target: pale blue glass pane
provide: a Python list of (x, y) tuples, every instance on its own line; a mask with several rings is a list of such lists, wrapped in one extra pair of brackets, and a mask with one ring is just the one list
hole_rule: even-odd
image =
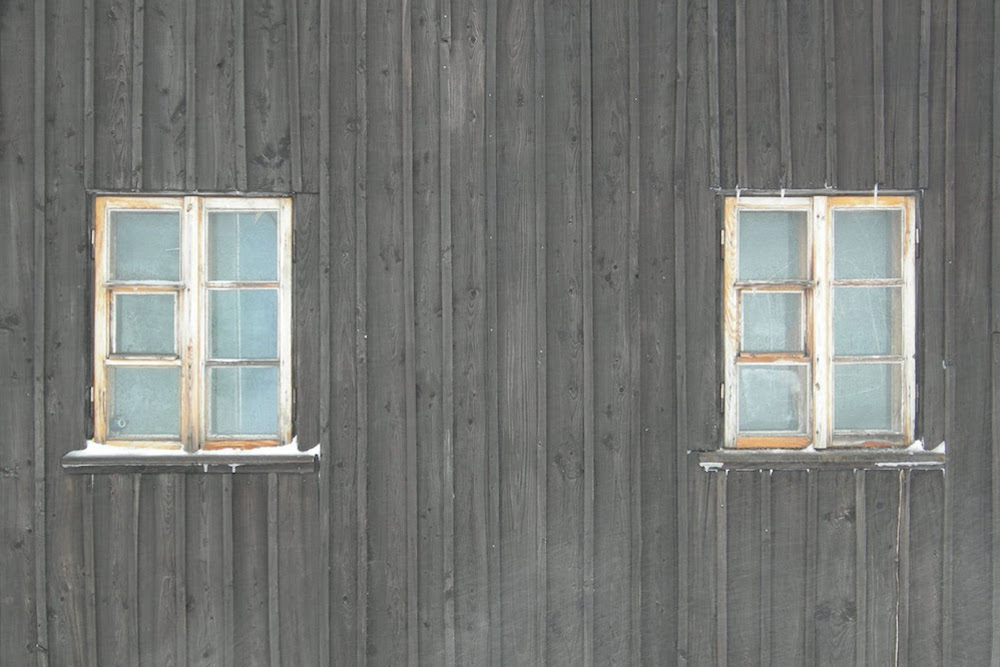
[(749, 364), (739, 366), (739, 431), (743, 433), (805, 433), (807, 426), (808, 368), (804, 365), (770, 365)]
[(273, 211), (256, 211), (252, 212), (213, 212), (208, 215), (209, 233), (209, 252), (208, 271), (210, 280), (239, 281), (276, 281), (278, 276), (277, 255), (277, 213)]
[(116, 293), (114, 303), (115, 333), (114, 353), (127, 354), (175, 354), (175, 297), (174, 293), (160, 294), (132, 294)]
[(834, 280), (857, 279), (899, 278), (901, 259), (901, 215), (899, 210), (834, 210)]
[(739, 280), (769, 280), (806, 279), (808, 270), (806, 249), (807, 215), (805, 211), (756, 211), (744, 210), (739, 213)]
[(175, 367), (162, 368), (108, 367), (108, 436), (112, 439), (163, 438), (179, 438), (180, 426), (180, 369)]
[(125, 281), (154, 280), (176, 281), (180, 279), (180, 213), (176, 211), (113, 211), (110, 215), (110, 272), (112, 279)]
[(900, 364), (834, 364), (834, 431), (879, 431), (900, 432), (900, 406), (901, 368)]
[(278, 369), (274, 367), (217, 367), (209, 369), (209, 422), (208, 431), (210, 437), (225, 437), (238, 436), (243, 437), (274, 438), (278, 437)]
[(901, 333), (899, 325), (901, 314), (901, 287), (834, 287), (834, 354), (838, 356), (880, 355), (899, 354)]
[(210, 355), (211, 359), (277, 359), (278, 295), (275, 289), (228, 289), (224, 290), (209, 290)]
[(742, 350), (748, 352), (779, 352), (802, 351), (802, 295), (798, 293), (776, 292), (742, 292), (742, 318), (743, 329)]

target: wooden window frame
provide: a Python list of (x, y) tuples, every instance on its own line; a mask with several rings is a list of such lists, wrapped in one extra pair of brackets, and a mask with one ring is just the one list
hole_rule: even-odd
[[(94, 200), (94, 285), (93, 431), (95, 443), (136, 448), (177, 450), (190, 453), (212, 450), (276, 447), (292, 443), (292, 433), (292, 199), (285, 197), (177, 196), (155, 196), (99, 195)], [(210, 287), (255, 287), (278, 289), (277, 359), (228, 362), (223, 365), (276, 366), (279, 374), (278, 437), (270, 439), (224, 439), (208, 437), (205, 383), (209, 365), (221, 365), (207, 360), (207, 302)], [(109, 439), (107, 424), (108, 396), (108, 367), (129, 366), (180, 367), (180, 439)], [(111, 212), (119, 210), (176, 210), (180, 217), (180, 281), (115, 281), (111, 279), (108, 222)], [(278, 219), (277, 257), (278, 272), (276, 281), (209, 281), (206, 273), (207, 217), (211, 211), (257, 211), (276, 210)], [(175, 355), (111, 354), (114, 326), (112, 309), (114, 293), (175, 293)]]
[[(915, 198), (911, 196), (829, 196), (727, 197), (724, 204), (724, 224), (723, 329), (725, 366), (724, 403), (724, 447), (730, 449), (751, 449), (904, 448), (914, 441), (916, 382), (915, 356), (916, 322), (915, 267), (917, 238)], [(896, 335), (900, 336), (900, 354), (885, 356), (884, 362), (900, 363), (902, 370), (898, 401), (901, 432), (856, 431), (835, 433), (832, 424), (833, 325), (832, 290), (835, 283), (832, 267), (833, 213), (835, 209), (876, 209), (901, 211), (903, 226), (900, 251), (901, 277), (897, 280), (851, 280), (850, 284), (900, 287), (902, 301)], [(738, 429), (739, 409), (738, 369), (742, 364), (801, 363), (809, 366), (809, 392), (807, 398), (807, 425), (804, 434), (741, 434)], [(738, 281), (739, 241), (738, 214), (745, 210), (790, 210), (807, 211), (807, 245), (808, 271), (806, 281), (744, 281)], [(803, 292), (805, 354), (787, 353), (754, 354), (740, 352), (742, 328), (741, 295), (744, 291), (799, 291)], [(866, 355), (868, 363), (881, 358)], [(839, 362), (850, 361), (850, 357), (836, 357)]]

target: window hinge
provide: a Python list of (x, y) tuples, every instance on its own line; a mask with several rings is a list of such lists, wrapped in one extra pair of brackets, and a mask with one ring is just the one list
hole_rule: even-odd
[(915, 249), (916, 257), (920, 258), (920, 226), (916, 226), (914, 231)]
[(723, 414), (725, 411), (725, 406), (726, 388), (725, 383), (720, 383), (720, 410)]
[(94, 260), (95, 254), (95, 228), (92, 227), (90, 230), (90, 258)]
[(725, 259), (726, 230), (724, 228), (720, 230), (720, 256)]
[(87, 402), (88, 418), (92, 419), (94, 415), (94, 386), (90, 385), (88, 389), (87, 397), (88, 396)]

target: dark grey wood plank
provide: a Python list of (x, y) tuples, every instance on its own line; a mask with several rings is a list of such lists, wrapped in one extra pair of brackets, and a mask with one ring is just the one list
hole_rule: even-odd
[(184, 54), (192, 45), (185, 43), (185, 4), (168, 0), (145, 0), (144, 25), (142, 131), (142, 174), (144, 187), (153, 190), (167, 189), (180, 191), (185, 189), (185, 153), (187, 108)]
[(855, 500), (855, 603), (856, 609), (854, 638), (855, 644), (854, 659), (856, 665), (867, 665), (867, 645), (865, 641), (868, 622), (868, 599), (866, 593), (868, 585), (868, 573), (866, 560), (868, 531), (867, 524), (866, 498), (867, 494), (867, 470), (854, 470)]
[(143, 477), (140, 487), (137, 540), (138, 546), (137, 570), (139, 585), (139, 606), (135, 613), (139, 627), (137, 642), (139, 664), (152, 666), (181, 664), (184, 656), (178, 657), (175, 639), (179, 614), (183, 614), (183, 607), (178, 608), (176, 594), (178, 574), (175, 545), (178, 538), (176, 531), (176, 512), (183, 512), (183, 496), (178, 496), (178, 477), (174, 475), (160, 476), (148, 475)]
[[(275, 498), (277, 521), (277, 599), (271, 599), (278, 607), (277, 646), (271, 647), (271, 655), (278, 653), (279, 665), (294, 666), (320, 664), (321, 644), (326, 641), (321, 609), (326, 597), (323, 589), (314, 582), (323, 581), (323, 572), (328, 566), (316, 556), (321, 553), (321, 535), (317, 529), (320, 519), (318, 479), (311, 475), (283, 475), (278, 475)], [(351, 662), (339, 647), (333, 646), (329, 658), (334, 663)], [(344, 609), (343, 601), (338, 598), (338, 610)]]
[(488, 664), (490, 652), (490, 553), (491, 515), (490, 511), (488, 455), (487, 388), (491, 360), (487, 347), (487, 304), (494, 301), (487, 284), (486, 184), (486, 92), (484, 87), (486, 55), (486, 6), (484, 2), (453, 3), (450, 14), (455, 31), (451, 45), (450, 73), (451, 215), (456, 222), (452, 233), (454, 328), (454, 420), (455, 436), (454, 471), (455, 491), (454, 544), (456, 639), (456, 662), (460, 664)]
[(725, 667), (728, 663), (729, 627), (728, 616), (728, 540), (728, 471), (720, 475), (714, 475), (717, 479), (715, 499), (715, 509), (717, 516), (715, 551), (716, 583), (715, 612), (717, 616), (715, 635), (716, 656), (720, 667)]
[[(0, 527), (0, 588), (5, 592), (0, 599), (0, 663), (30, 665), (36, 662), (36, 652), (31, 649), (38, 640), (36, 632), (36, 541), (33, 524), (36, 492), (44, 496), (44, 489), (35, 489), (33, 474), (35, 466), (33, 374), (35, 271), (33, 247), (34, 239), (33, 172), (36, 166), (35, 147), (31, 94), (34, 83), (34, 15), (30, 4), (4, 6), (0, 23), (0, 119), (0, 173), (0, 206), (9, 220), (0, 227), (0, 424), (4, 425), (6, 442), (0, 453), (0, 506), (5, 508)], [(44, 584), (40, 586), (43, 599), (37, 606), (44, 608)], [(38, 558), (44, 564), (44, 551)]]
[[(676, 365), (675, 358), (675, 299), (673, 171), (675, 71), (678, 50), (674, 48), (639, 49), (640, 146), (639, 221), (639, 274), (641, 374), (640, 404), (642, 429), (640, 435), (642, 466), (639, 497), (642, 503), (642, 648), (636, 659), (645, 664), (670, 664), (685, 652), (677, 643), (686, 639), (687, 602), (678, 602), (678, 589), (686, 585), (678, 571), (678, 526), (679, 498), (687, 499), (685, 491), (677, 488), (677, 416), (675, 410)], [(639, 6), (639, 46), (658, 43), (662, 36), (675, 28), (677, 9), (672, 3), (641, 2)]]
[[(320, 218), (320, 197), (313, 195), (297, 195), (293, 200), (294, 214), (295, 254), (293, 268), (294, 293), (293, 316), (293, 343), (295, 390), (295, 433), (301, 449), (309, 449), (319, 442), (320, 409), (323, 387), (320, 378), (324, 367), (328, 368), (329, 358), (323, 359), (323, 337), (316, 332), (322, 332), (321, 311), (329, 308), (329, 281), (321, 278), (329, 267), (320, 265), (321, 248), (325, 247), (320, 240), (321, 224), (329, 222)], [(327, 299), (320, 301), (321, 283), (326, 283)]]
[(584, 667), (591, 667), (594, 663), (594, 646), (595, 544), (594, 540), (595, 524), (594, 502), (595, 498), (594, 384), (593, 327), (594, 321), (593, 274), (593, 109), (592, 30), (593, 8), (591, 0), (582, 0), (580, 11), (580, 185), (581, 283), (582, 390), (583, 485), (582, 492), (582, 558), (583, 598), (582, 659)]
[(535, 429), (537, 440), (535, 451), (535, 561), (537, 569), (535, 589), (535, 640), (534, 653), (537, 661), (544, 661), (547, 654), (547, 628), (548, 603), (547, 594), (548, 564), (546, 554), (547, 514), (547, 466), (546, 453), (548, 448), (547, 427), (548, 418), (547, 403), (547, 335), (546, 218), (547, 213), (546, 182), (547, 168), (546, 157), (547, 131), (546, 124), (546, 29), (544, 9), (544, 0), (535, 0), (532, 9), (532, 18), (534, 81), (534, 175), (535, 179), (534, 208), (535, 338), (537, 347), (535, 381)]
[[(276, 473), (269, 473), (267, 479), (267, 603), (267, 647), (271, 665), (281, 665), (280, 604), (278, 502), (278, 478)], [(328, 562), (329, 551), (327, 547), (320, 554), (322, 563)], [(328, 639), (321, 636), (318, 643), (321, 648), (328, 643)], [(321, 628), (328, 627), (328, 621)], [(323, 620), (322, 609), (319, 615)]]
[(173, 554), (176, 571), (175, 586), (175, 600), (174, 607), (176, 616), (174, 644), (175, 648), (174, 652), (178, 666), (187, 660), (187, 557), (187, 483), (184, 475), (174, 475), (175, 485), (173, 539)]
[(762, 588), (761, 573), (761, 549), (764, 537), (761, 518), (762, 494), (760, 474), (756, 472), (736, 472), (728, 474), (723, 473), (727, 479), (726, 517), (726, 612), (727, 660), (732, 665), (753, 664), (761, 657), (761, 599), (771, 592)]
[(222, 477), (215, 475), (200, 475), (192, 478), (186, 485), (186, 578), (187, 654), (183, 660), (189, 665), (219, 666), (224, 662), (226, 653), (231, 647), (224, 645), (223, 619), (225, 600), (223, 573), (223, 498)]
[(185, 89), (184, 100), (184, 151), (185, 155), (184, 186), (186, 190), (194, 190), (197, 186), (197, 168), (198, 156), (197, 145), (198, 131), (197, 62), (197, 0), (184, 0), (184, 85)]
[(783, 187), (791, 185), (794, 181), (792, 169), (791, 148), (790, 90), (789, 55), (788, 1), (777, 2), (777, 23), (776, 27), (778, 47), (777, 52), (779, 104), (780, 150), (780, 166), (781, 174), (780, 181)]
[(909, 635), (910, 617), (909, 585), (910, 577), (910, 490), (913, 471), (903, 470), (899, 480), (898, 511), (898, 570), (896, 581), (898, 589), (897, 619), (895, 634), (894, 658), (897, 664), (910, 664), (907, 639)]
[(912, 4), (894, 0), (885, 0), (883, 32), (875, 37), (884, 41), (884, 86), (885, 186), (919, 188), (922, 143), (919, 128), (920, 114), (925, 111), (920, 95), (921, 63), (921, 12), (914, 11)]
[(266, 0), (242, 0), (246, 3), (244, 35), (245, 125), (245, 151), (247, 188), (254, 191), (288, 192), (293, 190), (292, 166), (297, 154), (292, 145), (292, 118), (297, 116), (297, 82), (293, 74), (293, 58), (289, 57), (293, 16), (288, 5), (296, 4)]
[(132, 0), (131, 30), (132, 34), (131, 40), (130, 105), (131, 157), (130, 184), (133, 189), (141, 189), (143, 185), (143, 138), (144, 44), (145, 0)]
[(762, 665), (769, 663), (772, 653), (771, 643), (772, 625), (772, 582), (773, 549), (772, 538), (773, 531), (772, 516), (772, 493), (771, 476), (773, 471), (760, 470), (758, 474), (760, 500), (759, 505), (760, 527), (759, 576), (760, 581), (758, 599), (759, 618), (758, 622), (759, 632), (759, 658)]
[(450, 74), (452, 33), (450, 3), (440, 3), (437, 10), (441, 25), (438, 46), (443, 81), (438, 87), (438, 105), (440, 167), (439, 171), (441, 276), (439, 294), (442, 311), (441, 353), (442, 357), (442, 462), (441, 472), (442, 534), (442, 584), (444, 636), (441, 663), (446, 667), (453, 667), (456, 663), (455, 568), (455, 482), (454, 477), (455, 445), (454, 340), (454, 290), (453, 247), (451, 210), (452, 193), (451, 150), (451, 83)]
[(745, 60), (743, 65), (745, 93), (746, 163), (747, 171), (741, 181), (742, 187), (772, 187), (782, 184), (782, 136), (781, 119), (782, 97), (777, 3), (767, 0), (739, 0), (745, 4), (745, 24), (743, 35)]
[(820, 187), (827, 181), (825, 165), (826, 141), (826, 107), (824, 71), (824, 52), (820, 47), (824, 39), (824, 23), (823, 4), (817, 3), (788, 2), (787, 7), (788, 42), (789, 111), (792, 177), (787, 184), (795, 188)]
[(803, 652), (805, 662), (814, 661), (817, 649), (817, 615), (819, 594), (818, 587), (818, 558), (820, 517), (819, 508), (819, 473), (815, 471), (806, 471), (805, 573), (805, 624)]
[[(946, 278), (946, 353), (952, 385), (950, 413), (946, 414), (946, 440), (964, 444), (949, 451), (947, 512), (950, 523), (951, 564), (951, 598), (946, 604), (946, 617), (950, 627), (950, 647), (946, 645), (945, 662), (953, 664), (988, 664), (991, 660), (991, 641), (982, 630), (984, 619), (992, 617), (992, 597), (990, 588), (981, 584), (992, 577), (992, 559), (983, 555), (991, 552), (991, 466), (984, 465), (991, 455), (990, 411), (996, 409), (990, 393), (991, 365), (983, 362), (991, 356), (990, 327), (981, 320), (989, 310), (992, 296), (987, 275), (992, 275), (989, 238), (991, 228), (992, 164), (992, 95), (983, 94), (992, 82), (995, 58), (982, 58), (982, 54), (993, 52), (994, 34), (980, 27), (990, 25), (994, 15), (993, 2), (957, 5), (955, 64), (954, 148), (945, 147), (953, 152), (954, 184), (953, 208), (946, 203), (947, 222), (946, 241), (951, 279)], [(969, 327), (968, 322), (983, 322)]]
[(805, 617), (813, 609), (806, 607), (806, 548), (809, 519), (807, 503), (808, 473), (776, 471), (769, 474), (771, 494), (771, 560), (763, 566), (771, 568), (771, 586), (768, 599), (771, 616), (770, 649), (769, 655), (771, 664), (808, 664), (805, 654)]
[(812, 612), (815, 616), (815, 665), (837, 665), (854, 663), (856, 654), (855, 637), (858, 615), (856, 556), (857, 537), (856, 532), (857, 515), (855, 474), (851, 470), (817, 474), (817, 515), (811, 519), (817, 522), (816, 567), (816, 602)]
[(367, 269), (366, 291), (358, 296), (367, 301), (367, 400), (368, 404), (367, 505), (367, 568), (367, 651), (370, 657), (389, 664), (404, 664), (407, 659), (408, 596), (407, 499), (407, 334), (409, 309), (406, 303), (406, 275), (404, 215), (403, 66), (401, 49), (402, 17), (400, 4), (390, 0), (371, 0), (367, 15), (367, 69), (378, 74), (367, 78), (368, 159), (363, 182), (367, 184)]
[[(1000, 479), (1000, 410), (995, 409), (1000, 395), (1000, 318), (1000, 295), (996, 294), (1000, 286), (1000, 218), (1000, 151), (994, 150), (992, 156), (992, 176), (991, 191), (992, 195), (991, 238), (991, 307), (991, 403), (994, 407), (991, 420), (991, 502), (992, 540), (992, 619), (1000, 618), (1000, 556), (1000, 501), (1000, 490), (996, 480)], [(992, 136), (995, 140), (1000, 134), (1000, 65), (995, 63), (993, 72), (992, 123)], [(994, 38), (993, 45), (994, 61), (1000, 52), (1000, 24), (994, 12)], [(1000, 659), (1000, 639), (994, 634), (991, 647), (992, 660)]]
[(926, 188), (929, 182), (930, 162), (930, 112), (931, 96), (930, 92), (931, 64), (931, 30), (932, 8), (930, 0), (922, 0), (920, 14), (919, 51), (919, 86), (918, 90), (919, 100), (918, 115), (919, 187)]
[(288, 72), (286, 84), (286, 93), (288, 97), (289, 131), (289, 156), (291, 175), (291, 189), (296, 192), (302, 191), (302, 161), (301, 100), (300, 53), (298, 0), (289, 0), (284, 7), (287, 13), (286, 26), (287, 36), (285, 40)]
[[(737, 129), (737, 79), (736, 52), (736, 0), (717, 0), (718, 55), (720, 173), (719, 187), (730, 188), (742, 185), (739, 181)], [(744, 61), (741, 54), (740, 65)]]
[(735, 47), (734, 51), (736, 100), (735, 113), (736, 143), (736, 179), (737, 187), (747, 187), (749, 177), (748, 140), (748, 103), (747, 99), (748, 89), (748, 77), (746, 37), (746, 6), (747, 0), (735, 0), (734, 14), (735, 26)]
[(914, 472), (911, 477), (909, 507), (911, 516), (909, 536), (909, 552), (910, 572), (906, 583), (909, 593), (909, 632), (906, 637), (900, 636), (900, 642), (906, 644), (910, 665), (946, 665), (942, 651), (944, 613), (942, 604), (944, 565), (942, 549), (944, 541), (944, 474), (936, 472)]
[(830, 187), (835, 187), (839, 186), (838, 175), (838, 152), (837, 129), (839, 120), (837, 113), (837, 68), (836, 33), (833, 0), (824, 0), (823, 11), (824, 77), (825, 124), (824, 122), (826, 151), (825, 172), (825, 184)]
[(687, 650), (678, 657), (692, 665), (719, 665), (718, 640), (720, 618), (717, 614), (718, 589), (720, 585), (718, 578), (719, 561), (717, 555), (719, 531), (718, 484), (725, 475), (707, 473), (697, 466), (695, 457), (689, 455), (686, 460), (690, 514), (689, 523), (690, 535), (686, 545), (689, 551), (687, 567), (680, 572), (682, 576), (686, 575), (689, 581), (687, 587), (688, 625), (678, 631), (687, 634)]
[(133, 606), (133, 593), (137, 584), (133, 577), (132, 545), (137, 536), (133, 534), (134, 521), (133, 512), (134, 507), (133, 496), (135, 477), (123, 473), (97, 478), (94, 483), (94, 551), (97, 635), (94, 639), (98, 665), (130, 665), (138, 662), (131, 657), (131, 646), (138, 647), (139, 637), (132, 633), (136, 610)]
[[(719, 56), (719, 0), (707, 0), (707, 9), (708, 59), (707, 67), (709, 106), (708, 110), (710, 171), (709, 172), (709, 183), (714, 188), (721, 187), (720, 174), (720, 166), (721, 156), (720, 149)], [(640, 66), (640, 75), (643, 70)]]
[(133, 185), (133, 142), (132, 103), (141, 104), (141, 100), (133, 100), (133, 0), (95, 0), (94, 87), (94, 116), (95, 136), (99, 138), (94, 145), (94, 186), (111, 190), (131, 189)]
[[(80, 70), (84, 55), (81, 3), (36, 2), (34, 105), (35, 230), (33, 256), (35, 275), (33, 348), (35, 447), (35, 561), (37, 646), (48, 650), (35, 652), (39, 664), (88, 664), (93, 637), (88, 633), (86, 579), (83, 569), (82, 507), (91, 500), (84, 480), (60, 474), (59, 461), (64, 453), (79, 446), (82, 435), (88, 432), (84, 400), (90, 374), (88, 338), (76, 333), (88, 330), (89, 303), (84, 286), (89, 283), (87, 215), (82, 168), (84, 133), (82, 112), (83, 84)], [(59, 315), (54, 323), (46, 314)]]
[(867, 616), (864, 632), (866, 649), (865, 655), (869, 664), (897, 664), (897, 634), (901, 593), (899, 563), (901, 547), (900, 495), (904, 472), (900, 471), (869, 471), (866, 475), (866, 488), (865, 507), (858, 510), (866, 512), (867, 540), (865, 563), (866, 578)]
[(885, 0), (875, 0), (871, 3), (872, 9), (872, 64), (873, 106), (874, 170), (875, 182), (884, 185), (886, 172), (886, 129), (885, 106), (885, 42), (886, 32), (884, 24), (884, 10)]
[(246, 10), (247, 0), (231, 0), (233, 9), (232, 23), (233, 27), (233, 92), (235, 117), (233, 121), (235, 127), (234, 146), (235, 154), (236, 188), (242, 191), (248, 190), (248, 169), (249, 157), (247, 153), (247, 118), (246, 113), (247, 91), (246, 42)]
[(630, 108), (629, 3), (593, 5), (592, 41), (592, 71), (601, 73), (592, 83), (593, 139), (593, 279), (594, 483), (594, 572), (595, 576), (594, 619), (595, 646), (594, 664), (618, 664), (630, 661), (631, 619), (631, 461), (633, 446), (631, 423), (633, 403), (632, 355), (639, 354), (631, 345), (630, 260), (631, 235), (630, 198)]
[[(329, 95), (322, 95), (321, 90), (329, 90), (333, 83), (328, 76), (322, 79), (322, 71), (331, 74), (330, 14), (327, 0), (294, 0), (295, 8), (289, 7), (289, 13), (296, 11), (298, 19), (298, 45), (295, 56), (298, 61), (300, 133), (300, 142), (298, 158), (293, 157), (293, 188), (295, 188), (295, 167), (301, 165), (301, 183), (298, 187), (307, 192), (319, 192), (322, 175), (330, 169), (330, 165), (322, 166), (320, 156), (322, 152), (330, 150), (330, 143), (321, 141), (324, 125), (329, 131), (328, 116), (324, 118), (320, 108), (330, 104)], [(334, 88), (342, 92), (337, 96), (345, 104), (353, 104), (354, 96), (350, 94), (354, 72), (348, 61), (339, 61), (336, 71), (336, 80), (344, 82), (345, 88)], [(342, 34), (347, 40), (337, 45), (337, 52), (352, 48), (353, 20), (344, 25), (336, 25), (337, 34)]]
[(237, 145), (246, 141), (237, 137), (244, 129), (237, 126), (236, 42), (243, 39), (238, 33), (236, 5), (244, 0), (221, 0), (217, 2), (196, 2), (188, 7), (194, 14), (195, 39), (194, 46), (194, 72), (188, 71), (189, 75), (195, 75), (195, 100), (187, 106), (188, 112), (194, 114), (196, 138), (194, 145), (196, 164), (194, 185), (197, 189), (213, 191), (240, 189), (240, 174), (245, 175)]
[(547, 328), (545, 365), (547, 378), (546, 427), (548, 480), (546, 486), (547, 598), (552, 611), (546, 627), (546, 662), (561, 664), (584, 664), (589, 656), (584, 600), (585, 576), (585, 468), (590, 465), (585, 452), (584, 419), (588, 418), (584, 394), (584, 289), (583, 258), (587, 248), (583, 239), (583, 214), (581, 133), (588, 131), (581, 126), (581, 17), (578, 3), (548, 3), (545, 17), (547, 50), (545, 54), (546, 173), (544, 177), (546, 202), (545, 240)]
[(834, 2), (833, 13), (835, 37), (834, 48), (836, 85), (837, 157), (836, 186), (842, 188), (872, 189), (876, 181), (873, 146), (876, 140), (874, 126), (875, 104), (874, 96), (872, 40), (864, 37), (872, 34), (873, 9), (871, 0), (846, 0)]
[[(242, 666), (274, 664), (269, 662), (269, 606), (268, 491), (268, 475), (236, 476), (227, 477), (231, 486), (231, 501), (230, 510), (232, 558), (231, 564), (232, 644), (230, 653), (233, 664)], [(305, 573), (294, 569), (294, 564), (287, 563), (290, 582), (304, 577)]]
[(91, 189), (94, 185), (94, 152), (95, 130), (94, 107), (94, 81), (95, 69), (94, 65), (95, 49), (94, 44), (95, 20), (94, 16), (95, 8), (95, 0), (83, 0), (83, 32), (84, 38), (83, 69), (83, 114), (84, 136), (84, 186)]
[(535, 106), (538, 102), (534, 68), (533, 0), (521, 0), (497, 6), (496, 61), (496, 189), (491, 191), (496, 200), (496, 304), (497, 384), (499, 539), (504, 546), (499, 555), (502, 662), (509, 663), (538, 663), (537, 587), (541, 585), (537, 555), (539, 498), (536, 459), (540, 436), (537, 410), (538, 396), (537, 284), (536, 197), (537, 179), (525, 177), (535, 172)]

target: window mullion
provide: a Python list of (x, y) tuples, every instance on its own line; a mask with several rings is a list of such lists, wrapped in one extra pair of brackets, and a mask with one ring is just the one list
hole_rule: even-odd
[(809, 328), (812, 336), (813, 384), (811, 395), (813, 406), (813, 446), (819, 449), (825, 448), (829, 442), (832, 393), (831, 380), (831, 331), (832, 321), (830, 305), (830, 256), (829, 248), (831, 237), (828, 216), (828, 203), (826, 197), (815, 197), (813, 201), (811, 240), (813, 263), (812, 267), (814, 288), (809, 316), (812, 324)]
[(182, 400), (182, 419), (184, 431), (184, 449), (193, 452), (201, 447), (201, 398), (203, 345), (201, 331), (202, 307), (200, 229), (201, 203), (199, 197), (185, 197), (182, 240), (185, 272), (183, 294), (184, 306), (182, 371), (185, 379), (185, 391)]

